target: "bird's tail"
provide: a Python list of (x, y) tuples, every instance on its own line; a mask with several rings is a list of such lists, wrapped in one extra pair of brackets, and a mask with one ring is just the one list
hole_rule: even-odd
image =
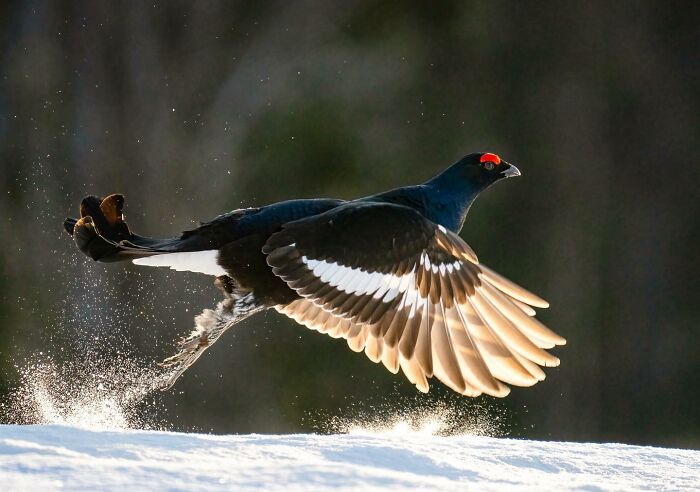
[(131, 260), (159, 254), (186, 250), (186, 246), (180, 238), (164, 239), (154, 239), (140, 236), (132, 233), (125, 221), (123, 213), (124, 197), (119, 194), (112, 194), (103, 199), (93, 196), (89, 196), (83, 199), (80, 206), (80, 219), (68, 218), (64, 221), (64, 228), (73, 238), (77, 246), (82, 252), (96, 261), (109, 262)]

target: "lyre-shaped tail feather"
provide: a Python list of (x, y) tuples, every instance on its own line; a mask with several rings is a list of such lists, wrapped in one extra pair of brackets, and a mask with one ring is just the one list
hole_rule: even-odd
[(96, 261), (105, 262), (112, 262), (128, 260), (166, 253), (196, 251), (213, 248), (207, 238), (200, 237), (195, 230), (177, 237), (161, 239), (141, 236), (133, 233), (128, 226), (123, 215), (124, 197), (119, 194), (112, 194), (103, 199), (95, 196), (89, 196), (83, 199), (80, 206), (80, 219), (68, 218), (64, 221), (64, 228), (73, 238), (79, 250)]
[(96, 261), (109, 262), (128, 260), (152, 255), (176, 249), (179, 239), (152, 239), (133, 234), (126, 223), (122, 211), (124, 204), (124, 196), (117, 194), (113, 194), (103, 199), (95, 196), (89, 196), (83, 199), (80, 206), (80, 219), (68, 218), (64, 221), (64, 228), (73, 238), (79, 250)]

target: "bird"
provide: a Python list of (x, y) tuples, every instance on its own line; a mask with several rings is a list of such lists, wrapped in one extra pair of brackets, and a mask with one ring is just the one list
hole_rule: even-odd
[(547, 351), (567, 341), (535, 318), (535, 308), (548, 308), (548, 302), (485, 266), (459, 234), (474, 200), (486, 189), (504, 179), (521, 175), (518, 168), (490, 152), (469, 153), (423, 184), (401, 187), (358, 199), (294, 199), (254, 208), (235, 209), (167, 240), (151, 238), (132, 233), (124, 217), (124, 195), (88, 196), (80, 204), (80, 219), (68, 218), (63, 224), (80, 251), (98, 262), (132, 261), (136, 265), (167, 268), (215, 276), (214, 283), (223, 293), (223, 301), (195, 317), (195, 328), (178, 342), (176, 353), (159, 364), (165, 369), (159, 387), (165, 391), (230, 327), (262, 310), (273, 309), (309, 328), (346, 341), (351, 351), (364, 352), (371, 361), (383, 364), (392, 374), (401, 371), (419, 392), (429, 392), (428, 380), (435, 378), (460, 395), (506, 397), (512, 386), (529, 387), (546, 378), (542, 367), (557, 367), (561, 360)]

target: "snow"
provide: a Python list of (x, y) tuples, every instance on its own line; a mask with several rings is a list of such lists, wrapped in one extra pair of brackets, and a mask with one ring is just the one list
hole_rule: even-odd
[(532, 441), (474, 436), (438, 436), (402, 429), (381, 433), (371, 431), (332, 435), (214, 435), (136, 430), (98, 430), (56, 425), (0, 425), (0, 482), (5, 490), (150, 490), (404, 490), (409, 489), (442, 490), (572, 489), (595, 490), (673, 489), (687, 490), (700, 488), (700, 451), (622, 445)]

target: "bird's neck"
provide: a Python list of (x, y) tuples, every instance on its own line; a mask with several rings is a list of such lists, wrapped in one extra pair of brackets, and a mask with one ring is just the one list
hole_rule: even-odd
[(471, 205), (482, 190), (465, 182), (461, 175), (452, 176), (454, 169), (450, 168), (441, 174), (427, 181), (421, 187), (426, 195), (426, 204), (427, 208), (426, 215), (429, 219), (455, 232), (459, 232), (463, 225)]
[(376, 199), (408, 206), (415, 209), (428, 219), (455, 232), (459, 232), (463, 225), (468, 211), (477, 193), (467, 193), (431, 182), (432, 180), (420, 185), (400, 188), (383, 193), (374, 197)]
[(477, 194), (461, 193), (457, 194), (444, 189), (425, 186), (427, 195), (425, 215), (428, 219), (445, 227), (455, 232), (459, 232), (462, 228), (469, 210)]

